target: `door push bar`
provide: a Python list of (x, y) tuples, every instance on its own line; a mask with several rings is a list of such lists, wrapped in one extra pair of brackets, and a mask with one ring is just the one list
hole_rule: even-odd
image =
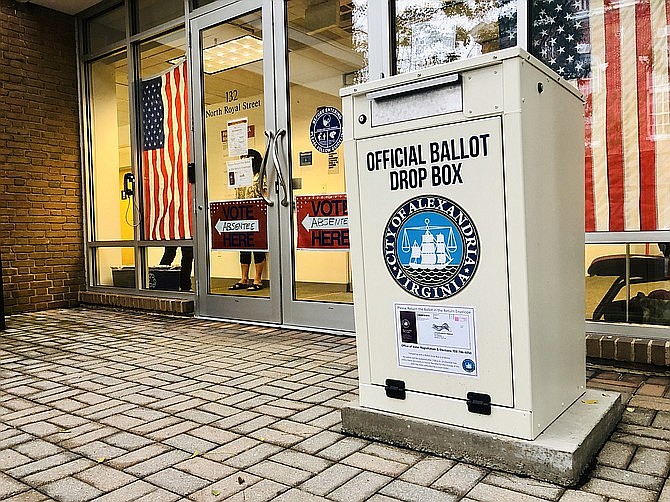
[(267, 143), (265, 153), (262, 162), (258, 180), (258, 191), (261, 195), (265, 202), (269, 206), (273, 206), (274, 202), (269, 197), (269, 190), (268, 192), (268, 196), (265, 195), (263, 188), (263, 180), (266, 176), (267, 167), (268, 155), (275, 139), (273, 132), (265, 129), (265, 135), (267, 139)]
[(268, 190), (268, 196), (265, 195), (262, 185), (264, 177), (267, 177), (267, 169), (268, 155), (272, 149), (273, 162), (277, 176), (277, 180), (280, 186), (283, 191), (284, 195), (280, 203), (285, 207), (289, 206), (288, 197), (288, 191), (285, 179), (282, 172), (279, 157), (278, 146), (282, 136), (286, 135), (286, 130), (280, 128), (275, 135), (271, 130), (265, 130), (265, 135), (267, 139), (267, 144), (261, 167), (259, 174), (258, 187), (262, 197), (268, 206), (273, 206), (274, 202), (269, 196), (270, 192)]
[(275, 168), (277, 172), (277, 177), (281, 187), (283, 190), (284, 196), (280, 204), (285, 207), (289, 206), (288, 198), (288, 194), (287, 185), (281, 169), (281, 164), (279, 158), (279, 153), (278, 149), (281, 139), (286, 133), (286, 129), (281, 129), (276, 132), (274, 144), (273, 155)]

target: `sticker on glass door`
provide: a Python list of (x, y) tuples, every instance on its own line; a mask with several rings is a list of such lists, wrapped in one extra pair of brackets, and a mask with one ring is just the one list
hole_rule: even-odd
[(330, 153), (335, 151), (339, 147), (343, 140), (342, 125), (343, 116), (338, 109), (330, 106), (326, 106), (318, 109), (311, 122), (310, 131), (310, 139), (314, 147), (321, 153)]

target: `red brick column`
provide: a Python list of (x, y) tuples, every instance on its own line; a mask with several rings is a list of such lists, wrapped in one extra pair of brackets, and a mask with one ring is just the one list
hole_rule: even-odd
[(77, 303), (77, 295), (84, 283), (81, 184), (80, 171), (74, 18), (36, 5), (16, 3), (12, 0), (0, 0), (0, 143), (0, 255), (3, 261), (3, 272), (5, 307), (7, 313), (71, 306)]

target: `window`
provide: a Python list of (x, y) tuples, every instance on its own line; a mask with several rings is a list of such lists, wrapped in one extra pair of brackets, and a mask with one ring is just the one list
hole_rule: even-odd
[(140, 70), (141, 80), (138, 84), (138, 94), (141, 102), (137, 112), (141, 138), (142, 217), (143, 221), (142, 233), (145, 240), (191, 239), (192, 235), (192, 217), (191, 189), (187, 177), (187, 167), (189, 156), (188, 80), (185, 57), (185, 39), (183, 29), (140, 44)]
[(184, 16), (184, 0), (138, 0), (136, 4), (137, 18), (135, 33), (140, 33), (149, 29), (179, 18)]
[(667, 64), (668, 53), (666, 20), (655, 0), (637, 0), (627, 3), (605, 4), (601, 1), (559, 2), (555, 0), (534, 0), (532, 9), (531, 52), (579, 89), (585, 97), (586, 232), (591, 244), (586, 244), (586, 320), (601, 322), (670, 325), (670, 289), (667, 245), (663, 242), (633, 243), (639, 231), (654, 235), (670, 228), (670, 206), (667, 145), (669, 134), (668, 106), (670, 89)]
[[(185, 57), (186, 44), (184, 30), (180, 29), (138, 43), (133, 67), (138, 69), (139, 80), (129, 82), (129, 61), (125, 52), (117, 52), (85, 63), (88, 95), (88, 192), (90, 232), (89, 258), (92, 285), (134, 289), (143, 288), (187, 291), (191, 289), (192, 250), (190, 225), (191, 195), (186, 170), (189, 154), (188, 121), (188, 90)], [(155, 124), (161, 131), (160, 140), (170, 139), (170, 129), (181, 133), (177, 141), (178, 148), (165, 148), (165, 157), (178, 173), (152, 170), (148, 157), (160, 157), (158, 137), (147, 138), (145, 131), (145, 90), (152, 85), (155, 92), (153, 106), (157, 106), (156, 99), (164, 105), (165, 89), (169, 87), (174, 107), (161, 111), (163, 119)], [(84, 22), (87, 51), (113, 50), (117, 42), (126, 42), (124, 6), (119, 6)], [(183, 1), (175, 2), (139, 2), (139, 25), (144, 28), (183, 18)], [(176, 245), (163, 245), (166, 240), (177, 240)], [(141, 240), (156, 240), (156, 246)], [(177, 82), (174, 72), (178, 72), (181, 80)], [(131, 96), (137, 97), (137, 104), (131, 101)], [(137, 151), (131, 151), (131, 145), (137, 145)], [(176, 116), (182, 124), (178, 128)], [(179, 210), (183, 217), (178, 221)], [(137, 129), (130, 129), (133, 122)], [(176, 153), (179, 159), (170, 157)]]
[(193, 2), (193, 6), (194, 8), (198, 8), (212, 3), (217, 0), (194, 0)]
[(134, 230), (132, 198), (121, 195), (126, 180), (126, 185), (130, 185), (131, 165), (127, 59), (124, 53), (117, 53), (89, 64), (90, 91), (89, 102), (90, 114), (91, 160), (92, 207), (91, 230), (94, 241), (133, 240)]
[(86, 52), (94, 52), (104, 47), (124, 40), (126, 36), (126, 25), (125, 6), (122, 4), (106, 11), (88, 20), (85, 25), (86, 41)]
[(586, 319), (594, 321), (619, 322), (670, 326), (670, 243), (645, 243), (641, 244), (590, 244), (586, 246)]
[(96, 272), (92, 279), (94, 286), (111, 286), (119, 288), (135, 288), (134, 248), (130, 247), (99, 247), (94, 249), (93, 254), (94, 268)]
[[(142, 43), (139, 48), (140, 81), (138, 85), (139, 106), (137, 112), (141, 139), (139, 143), (141, 151), (141, 207), (142, 223), (141, 234), (144, 240), (162, 241), (191, 240), (193, 233), (191, 186), (187, 178), (187, 168), (190, 151), (188, 100), (189, 92), (185, 53), (186, 45), (184, 30), (178, 30)], [(192, 286), (193, 245), (177, 246), (165, 241), (166, 246), (143, 248), (145, 261), (148, 265), (148, 270), (144, 277), (144, 286), (150, 289), (190, 291)]]
[(395, 0), (395, 41), (396, 73), (405, 73), (429, 66), (472, 57), (517, 45), (517, 25), (516, 19), (517, 5), (515, 0), (469, 0), (461, 2), (443, 2), (436, 0)]

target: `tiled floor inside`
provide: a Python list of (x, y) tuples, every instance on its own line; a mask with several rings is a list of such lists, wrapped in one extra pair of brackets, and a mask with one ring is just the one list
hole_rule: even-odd
[(0, 499), (28, 501), (142, 500), (263, 501), (449, 501), (462, 500), (521, 501), (540, 500), (585, 501), (624, 500), (638, 502), (670, 500), (670, 378), (668, 373), (587, 366), (590, 387), (621, 391), (628, 403), (623, 419), (581, 485), (571, 489), (344, 435), (340, 431), (340, 406), (356, 398), (357, 381), (355, 340), (350, 337), (147, 314), (83, 308), (16, 315), (7, 319), (8, 329), (0, 334)]

